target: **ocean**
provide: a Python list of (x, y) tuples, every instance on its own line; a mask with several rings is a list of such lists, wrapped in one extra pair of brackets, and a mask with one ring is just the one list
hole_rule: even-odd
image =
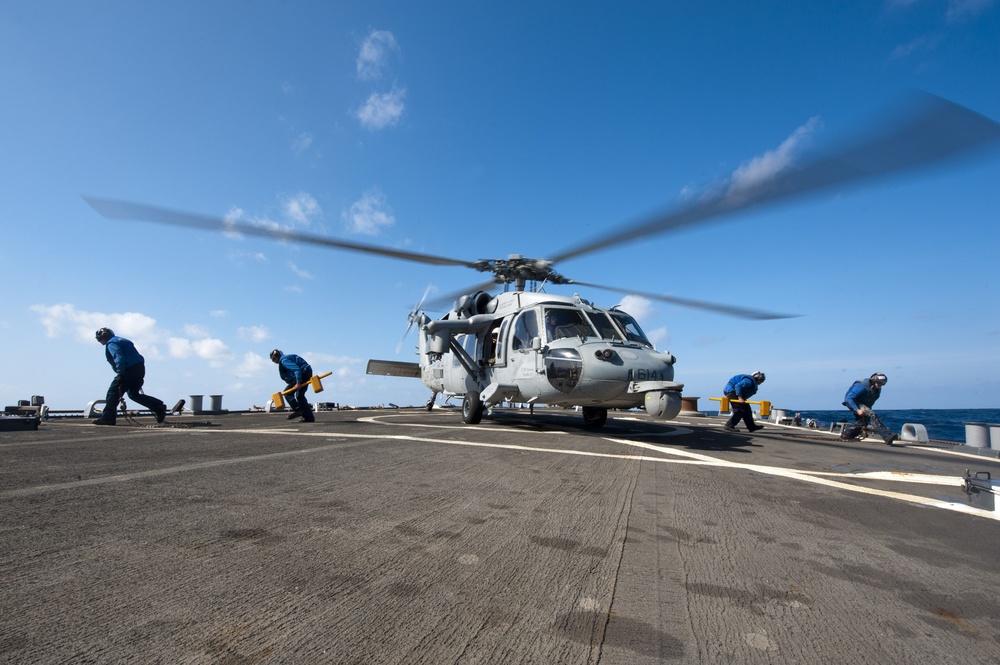
[[(899, 433), (904, 424), (921, 424), (926, 428), (929, 438), (960, 443), (966, 443), (965, 422), (1000, 424), (1000, 409), (923, 409), (901, 410), (881, 410), (876, 408), (875, 412), (892, 431)], [(843, 420), (854, 422), (847, 408), (837, 410), (799, 411), (787, 410), (787, 416), (793, 416), (799, 412), (804, 423), (808, 419), (815, 419), (820, 429), (829, 429), (829, 424)]]

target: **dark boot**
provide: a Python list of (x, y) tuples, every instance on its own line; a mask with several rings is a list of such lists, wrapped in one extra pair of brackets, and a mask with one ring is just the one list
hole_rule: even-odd
[(844, 426), (840, 437), (842, 441), (843, 440), (853, 440), (858, 438), (862, 433), (862, 427), (856, 425)]

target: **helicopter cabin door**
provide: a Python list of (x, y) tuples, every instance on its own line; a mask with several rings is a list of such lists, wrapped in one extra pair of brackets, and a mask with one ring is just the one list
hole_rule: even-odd
[(536, 307), (518, 312), (509, 329), (509, 341), (507, 347), (507, 353), (508, 375), (522, 388), (521, 392), (524, 397), (530, 397), (538, 394), (536, 390), (532, 390), (529, 386), (531, 381), (539, 379), (540, 375), (538, 369), (544, 366), (541, 359), (540, 312)]

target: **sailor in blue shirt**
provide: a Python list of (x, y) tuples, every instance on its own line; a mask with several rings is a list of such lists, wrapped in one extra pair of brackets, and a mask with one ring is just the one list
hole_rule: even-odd
[(127, 394), (130, 399), (144, 406), (154, 413), (158, 423), (163, 423), (167, 410), (165, 404), (159, 399), (141, 392), (144, 382), (145, 368), (143, 356), (137, 351), (133, 343), (124, 337), (116, 336), (110, 328), (100, 328), (95, 334), (97, 341), (104, 345), (106, 358), (116, 375), (107, 392), (105, 407), (101, 417), (92, 421), (95, 425), (115, 425), (117, 408), (123, 394)]
[(890, 431), (872, 410), (874, 403), (879, 399), (882, 387), (886, 385), (888, 379), (884, 373), (876, 372), (868, 378), (855, 381), (848, 390), (844, 399), (843, 405), (849, 409), (855, 417), (855, 424), (849, 427), (845, 426), (841, 434), (841, 439), (864, 438), (864, 428), (870, 426), (874, 431), (887, 445), (891, 445), (899, 437)]
[(286, 390), (295, 389), (287, 395), (287, 400), (292, 410), (288, 417), (289, 421), (300, 417), (306, 422), (315, 422), (315, 417), (311, 407), (305, 397), (313, 373), (310, 365), (302, 358), (294, 354), (284, 354), (280, 349), (273, 349), (270, 354), (270, 359), (278, 366), (280, 378), (287, 383)]
[(750, 405), (745, 401), (756, 393), (759, 385), (763, 383), (766, 378), (763, 372), (758, 371), (750, 375), (741, 374), (733, 376), (727, 383), (724, 389), (724, 395), (728, 398), (732, 415), (723, 427), (727, 431), (736, 431), (736, 425), (742, 419), (750, 433), (764, 428), (754, 424)]

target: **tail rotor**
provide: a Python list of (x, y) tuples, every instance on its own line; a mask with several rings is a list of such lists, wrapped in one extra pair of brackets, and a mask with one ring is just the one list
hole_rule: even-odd
[(432, 287), (429, 283), (417, 306), (416, 304), (407, 316), (408, 323), (403, 335), (396, 347), (396, 353), (399, 354), (403, 344), (411, 329), (415, 324), (419, 326), (423, 324), (427, 318), (422, 309), (424, 303)]

